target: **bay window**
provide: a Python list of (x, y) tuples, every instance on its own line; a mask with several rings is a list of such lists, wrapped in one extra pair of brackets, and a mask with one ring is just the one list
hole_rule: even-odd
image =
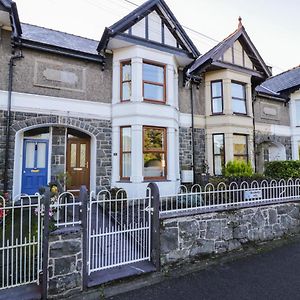
[(120, 97), (121, 101), (129, 101), (131, 97), (131, 63), (130, 61), (126, 61), (121, 63), (121, 80)]
[(123, 179), (129, 179), (131, 175), (131, 127), (121, 127), (120, 130), (120, 178)]
[(167, 151), (166, 150), (167, 141), (166, 140), (166, 128), (150, 127), (146, 127), (146, 125), (143, 129), (143, 149), (144, 163), (143, 174), (145, 179), (165, 179), (166, 177), (167, 160), (166, 155)]
[(166, 96), (165, 75), (165, 67), (161, 65), (145, 62), (143, 62), (143, 94), (144, 100), (162, 102), (166, 102)]
[(233, 137), (233, 144), (234, 160), (244, 160), (242, 161), (248, 162), (248, 136), (246, 135), (238, 134), (234, 134)]
[(222, 81), (215, 81), (211, 82), (211, 106), (212, 114), (219, 114), (223, 113), (223, 94)]
[(232, 109), (233, 113), (240, 114), (247, 114), (246, 103), (246, 94), (245, 85), (240, 83), (233, 82), (231, 83), (232, 101)]
[(214, 174), (217, 175), (221, 175), (222, 173), (222, 168), (224, 167), (225, 163), (225, 147), (224, 134), (213, 134), (213, 158)]

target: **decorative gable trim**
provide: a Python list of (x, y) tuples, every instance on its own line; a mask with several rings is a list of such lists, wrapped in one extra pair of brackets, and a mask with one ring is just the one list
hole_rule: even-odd
[[(132, 31), (132, 27), (139, 22), (141, 22), (145, 17), (145, 34), (143, 39), (147, 42), (151, 45), (154, 41), (155, 44), (161, 44), (162, 49), (164, 47), (182, 50), (187, 53), (193, 58), (197, 58), (200, 54), (196, 47), (188, 36), (171, 11), (164, 0), (149, 0), (113, 25), (105, 29), (101, 39), (97, 48), (98, 52), (104, 51), (107, 47), (110, 39), (115, 37), (119, 39), (121, 37), (124, 41), (124, 35), (129, 38), (133, 37)], [(149, 25), (150, 21), (148, 17), (154, 11), (160, 18), (161, 22), (160, 31), (161, 29), (160, 42), (150, 39)], [(172, 46), (166, 43), (166, 31), (167, 29), (176, 41), (176, 45)]]
[[(256, 70), (252, 70), (254, 76), (256, 76), (264, 78), (269, 77), (272, 75), (270, 70), (263, 60), (244, 28), (243, 26), (239, 26), (239, 28), (229, 36), (205, 54), (197, 59), (191, 66), (188, 71), (188, 74), (205, 71), (210, 64), (218, 65), (221, 67), (226, 67), (226, 65), (233, 66), (233, 64), (225, 63), (222, 58), (227, 50), (233, 47), (235, 42), (239, 41), (245, 52), (249, 57), (253, 64), (256, 68)], [(240, 69), (248, 69), (242, 67)]]

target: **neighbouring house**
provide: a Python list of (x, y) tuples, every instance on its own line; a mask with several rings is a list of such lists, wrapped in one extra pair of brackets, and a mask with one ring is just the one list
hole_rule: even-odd
[(299, 157), (300, 142), (300, 132), (299, 128), (300, 122), (300, 67), (298, 66), (290, 70), (269, 78), (256, 88), (256, 97), (255, 106), (257, 115), (256, 122), (257, 154), (258, 159), (257, 166), (259, 170), (263, 169), (264, 161), (293, 159), (298, 161)]
[[(270, 68), (266, 65), (243, 27), (240, 18), (237, 30), (205, 54), (201, 55), (169, 8), (163, 0), (148, 1), (116, 23), (105, 29), (101, 39), (97, 41), (29, 24), (20, 23), (16, 4), (9, 0), (0, 0), (1, 39), (0, 44), (0, 62), (1, 66), (0, 83), (0, 136), (0, 190), (9, 191), (15, 196), (22, 193), (33, 194), (42, 186), (55, 179), (67, 177), (64, 188), (77, 191), (81, 185), (86, 185), (90, 191), (98, 191), (102, 186), (124, 187), (130, 197), (138, 197), (145, 194), (146, 185), (152, 180), (157, 183), (162, 194), (174, 194), (182, 182), (190, 182), (208, 169), (210, 174), (219, 175), (226, 161), (237, 159), (251, 161), (260, 170), (268, 149), (269, 156), (283, 159), (291, 157), (289, 152), (275, 155), (276, 149), (290, 142), (282, 126), (289, 126), (289, 117), (286, 109), (287, 99), (260, 91), (255, 98), (255, 88), (269, 89), (267, 83), (272, 81)], [(257, 151), (257, 142), (261, 150)]]
[(188, 70), (189, 75), (197, 74), (202, 77), (204, 94), (204, 98), (202, 102), (204, 109), (204, 114), (199, 117), (199, 122), (198, 126), (205, 128), (206, 157), (211, 174), (217, 175), (221, 175), (225, 163), (235, 159), (254, 162), (254, 143), (253, 139), (254, 127), (253, 96), (255, 87), (271, 75), (270, 69), (264, 62), (248, 35), (239, 18), (238, 29), (205, 54), (199, 57)]

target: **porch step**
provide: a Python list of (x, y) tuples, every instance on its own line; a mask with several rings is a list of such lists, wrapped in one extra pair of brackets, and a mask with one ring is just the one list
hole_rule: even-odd
[(41, 298), (41, 287), (35, 284), (27, 284), (29, 285), (24, 285), (16, 287), (4, 289), (5, 290), (0, 290), (0, 300), (8, 300), (12, 299), (23, 300), (40, 300)]
[(111, 281), (127, 277), (134, 276), (146, 273), (153, 272), (156, 270), (154, 264), (148, 261), (140, 261), (142, 262), (138, 262), (125, 265), (121, 266), (94, 272), (89, 276), (88, 283), (88, 287), (92, 287), (98, 285)]

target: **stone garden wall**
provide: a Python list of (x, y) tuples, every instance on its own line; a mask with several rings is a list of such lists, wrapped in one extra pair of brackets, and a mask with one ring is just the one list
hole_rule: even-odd
[(296, 233), (300, 231), (300, 224), (299, 203), (284, 204), (250, 208), (222, 212), (201, 214), (192, 216), (167, 219), (163, 220), (161, 226), (161, 261), (162, 265), (177, 263), (183, 260), (191, 260), (196, 257), (200, 258), (205, 255), (225, 253), (233, 250), (242, 249), (245, 244), (252, 242), (257, 243), (276, 239), (288, 234)]

